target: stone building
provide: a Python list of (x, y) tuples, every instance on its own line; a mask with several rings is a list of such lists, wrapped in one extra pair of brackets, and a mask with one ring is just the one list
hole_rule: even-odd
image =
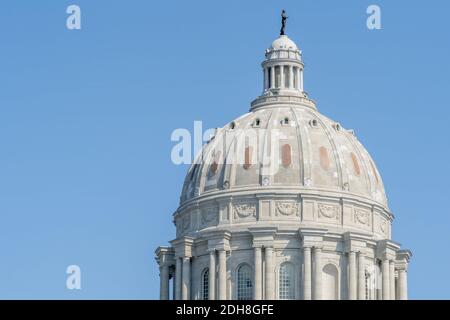
[(156, 250), (156, 259), (160, 268), (160, 299), (401, 299), (407, 299), (407, 266), (412, 253), (391, 240), (391, 229), (394, 216), (389, 209), (381, 177), (370, 155), (358, 140), (353, 131), (319, 113), (315, 103), (304, 90), (302, 53), (293, 41), (285, 35), (280, 35), (266, 51), (263, 63), (263, 93), (251, 103), (250, 111), (217, 130), (187, 174), (182, 191), (180, 204), (173, 217), (176, 228), (176, 239)]

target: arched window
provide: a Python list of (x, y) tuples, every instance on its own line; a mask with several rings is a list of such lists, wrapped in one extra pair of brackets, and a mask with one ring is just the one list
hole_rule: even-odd
[(338, 270), (336, 266), (332, 264), (328, 264), (323, 267), (322, 288), (322, 296), (324, 300), (337, 300), (339, 299), (338, 288)]
[(247, 170), (252, 166), (252, 158), (253, 148), (250, 146), (249, 146), (245, 148), (244, 159), (244, 163), (243, 167), (246, 171)]
[(280, 266), (279, 273), (279, 299), (295, 299), (295, 285), (294, 270), (293, 265), (290, 263), (284, 263)]
[(249, 300), (253, 299), (253, 294), (252, 273), (251, 269), (248, 265), (244, 264), (238, 268), (237, 273), (237, 299), (240, 300)]
[(208, 300), (209, 298), (209, 269), (207, 268), (203, 271), (202, 276), (202, 300)]
[(282, 164), (285, 168), (290, 166), (291, 162), (291, 146), (288, 144), (284, 144), (282, 147)]

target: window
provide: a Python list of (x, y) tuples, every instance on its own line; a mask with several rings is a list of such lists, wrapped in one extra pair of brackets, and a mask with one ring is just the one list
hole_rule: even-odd
[(284, 263), (280, 266), (279, 273), (279, 299), (295, 299), (295, 295), (294, 274), (294, 269), (292, 264), (290, 263)]
[(370, 274), (367, 272), (365, 272), (365, 299), (367, 300), (371, 300), (370, 291)]
[(244, 159), (244, 163), (243, 167), (246, 171), (247, 170), (252, 166), (252, 156), (253, 148), (250, 146), (249, 146), (245, 148)]
[(282, 147), (282, 164), (285, 168), (289, 166), (290, 166), (291, 162), (291, 146), (288, 144), (284, 144)]
[(322, 168), (323, 169), (327, 171), (330, 167), (330, 162), (327, 149), (323, 146), (321, 146), (319, 150), (320, 158), (320, 164)]
[(239, 267), (237, 271), (237, 299), (240, 300), (249, 300), (253, 299), (253, 293), (252, 274), (251, 269), (248, 265), (244, 264)]
[(258, 117), (256, 120), (255, 118), (254, 125), (252, 126), (256, 127), (260, 127), (260, 120)]
[(203, 271), (202, 276), (202, 299), (204, 300), (208, 300), (209, 298), (209, 269), (207, 268)]

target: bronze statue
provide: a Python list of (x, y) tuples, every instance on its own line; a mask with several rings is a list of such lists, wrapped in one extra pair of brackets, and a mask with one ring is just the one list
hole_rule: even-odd
[(283, 8), (281, 16), (282, 18), (282, 26), (280, 31), (280, 35), (285, 35), (286, 21), (289, 18), (286, 15), (286, 13), (284, 9)]

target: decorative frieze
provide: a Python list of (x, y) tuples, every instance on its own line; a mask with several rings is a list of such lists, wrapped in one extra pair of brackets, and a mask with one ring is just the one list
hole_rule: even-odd
[(379, 229), (383, 234), (387, 234), (387, 223), (386, 219), (380, 217)]
[(202, 226), (208, 226), (212, 225), (217, 224), (218, 218), (218, 212), (217, 208), (213, 207), (209, 207), (209, 208), (202, 209), (201, 213), (200, 220)]
[(275, 213), (278, 217), (278, 215), (287, 216), (299, 216), (299, 208), (298, 203), (294, 202), (276, 202), (275, 209)]
[(358, 209), (354, 209), (353, 218), (355, 224), (359, 224), (369, 226), (370, 228), (370, 223), (371, 217), (370, 212), (364, 210)]
[(319, 203), (318, 206), (318, 212), (319, 218), (323, 218), (336, 220), (340, 220), (340, 210), (339, 206), (335, 205)]
[(189, 213), (185, 215), (181, 218), (181, 232), (183, 232), (187, 231), (190, 227), (191, 220), (190, 217)]
[(236, 219), (241, 218), (256, 217), (256, 204), (250, 204), (246, 203), (244, 204), (234, 204), (233, 206), (234, 218)]

